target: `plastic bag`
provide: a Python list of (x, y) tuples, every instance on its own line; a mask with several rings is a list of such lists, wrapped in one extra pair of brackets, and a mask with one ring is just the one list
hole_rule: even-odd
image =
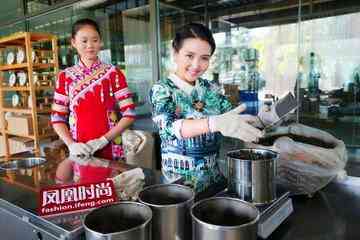
[(154, 140), (151, 133), (149, 132), (137, 130), (126, 130), (122, 135), (123, 145), (125, 153), (126, 163), (146, 168), (153, 168), (153, 162), (155, 161), (154, 156), (155, 156), (154, 151)]
[(277, 127), (271, 132), (266, 134), (265, 139), (256, 144), (247, 144), (247, 147), (265, 148), (273, 150), (279, 153), (279, 160), (277, 163), (277, 178), (280, 184), (284, 186), (295, 194), (306, 194), (310, 196), (328, 184), (334, 178), (339, 174), (344, 175), (344, 170), (347, 160), (347, 154), (345, 145), (343, 141), (337, 139), (333, 136), (325, 131), (300, 124), (292, 124), (285, 127)]
[(139, 194), (143, 188), (145, 183), (145, 176), (142, 169), (140, 168), (134, 168), (136, 169), (129, 170), (122, 173), (112, 178), (111, 178), (114, 183), (115, 189), (119, 199), (124, 200), (137, 200)]

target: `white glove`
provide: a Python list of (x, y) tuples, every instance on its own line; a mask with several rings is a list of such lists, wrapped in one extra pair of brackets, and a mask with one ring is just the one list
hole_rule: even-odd
[(260, 110), (258, 114), (258, 116), (261, 121), (263, 125), (265, 125), (264, 127), (280, 120), (279, 116), (276, 113), (276, 109), (275, 111), (276, 104), (272, 104), (271, 106), (264, 105)]
[(220, 115), (210, 116), (209, 119), (209, 128), (211, 132), (220, 132), (224, 136), (241, 139), (246, 142), (251, 142), (256, 141), (264, 135), (260, 130), (250, 125), (257, 121), (256, 117), (251, 115), (244, 114), (240, 115), (238, 114), (246, 110), (246, 105), (242, 104), (234, 109), (225, 113)]
[(93, 154), (97, 151), (105, 147), (109, 142), (106, 138), (107, 137), (103, 136), (102, 137), (88, 141), (86, 144), (91, 147), (91, 154)]
[(85, 157), (90, 156), (91, 152), (91, 147), (84, 143), (79, 143), (75, 142), (70, 144), (69, 143), (68, 147), (70, 154), (70, 155), (75, 156), (83, 156)]

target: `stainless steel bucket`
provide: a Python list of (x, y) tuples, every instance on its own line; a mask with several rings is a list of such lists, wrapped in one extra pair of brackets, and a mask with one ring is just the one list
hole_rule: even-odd
[(151, 208), (153, 213), (152, 228), (152, 239), (157, 240), (187, 240), (191, 239), (191, 227), (190, 208), (194, 202), (195, 192), (190, 188), (185, 186), (174, 184), (161, 184), (157, 185), (153, 185), (146, 188), (139, 194), (139, 201), (147, 205)]
[(195, 204), (191, 209), (192, 225), (192, 240), (257, 240), (257, 228), (260, 214), (257, 208), (251, 204), (241, 200), (233, 198), (221, 197), (216, 197), (203, 200)]
[(278, 153), (270, 150), (260, 149), (252, 149), (248, 148), (227, 152), (228, 168), (228, 188), (229, 192), (236, 193), (239, 198), (255, 204), (264, 204), (269, 203), (276, 199), (276, 186), (275, 182), (276, 170), (276, 164), (278, 157)]
[(87, 240), (130, 240), (134, 239), (139, 240), (151, 240), (151, 226), (152, 212), (150, 208), (144, 204), (133, 202), (120, 202), (115, 204), (103, 206), (92, 211), (84, 218), (84, 225), (86, 237)]

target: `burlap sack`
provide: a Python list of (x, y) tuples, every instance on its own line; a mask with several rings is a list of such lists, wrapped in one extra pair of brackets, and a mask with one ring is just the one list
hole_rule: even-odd
[(345, 176), (344, 168), (347, 161), (347, 154), (344, 142), (336, 138), (330, 134), (322, 130), (299, 124), (292, 124), (285, 127), (278, 127), (273, 131), (267, 134), (265, 139), (256, 144), (247, 144), (247, 147), (252, 147), (270, 149), (275, 151), (280, 154), (279, 160), (277, 166), (277, 171), (278, 181), (294, 193), (299, 194), (306, 194), (310, 196), (328, 184), (332, 179), (338, 175)]

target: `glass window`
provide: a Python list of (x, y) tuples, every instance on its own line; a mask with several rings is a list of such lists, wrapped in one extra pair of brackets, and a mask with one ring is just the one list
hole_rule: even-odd
[(358, 55), (360, 48), (360, 31), (358, 27), (360, 13), (351, 13), (360, 7), (360, 3), (353, 3), (343, 4), (328, 4), (307, 6), (309, 11), (308, 16), (301, 24), (301, 54), (299, 70), (300, 82), (300, 98), (301, 102), (300, 121), (305, 124), (314, 126), (325, 130), (345, 142), (348, 147), (360, 145), (360, 120), (359, 116), (360, 112), (359, 93), (360, 85), (360, 59)]
[(1, 1), (0, 16), (0, 23), (3, 24), (10, 22), (13, 22), (15, 19), (20, 18), (24, 16), (23, 1), (21, 0), (15, 0), (11, 1)]
[(26, 31), (26, 25), (24, 21), (20, 21), (15, 23), (3, 26), (0, 26), (0, 37), (6, 36), (16, 32), (22, 31)]
[(194, 22), (204, 22), (204, 12), (193, 11), (191, 10), (187, 10), (187, 6), (190, 1), (159, 1), (160, 28), (160, 50), (161, 54), (160, 65), (160, 78), (166, 78), (171, 71), (175, 70), (172, 58), (172, 53), (171, 42), (175, 34), (177, 28), (187, 23)]
[(60, 51), (59, 55), (61, 68), (70, 66), (78, 61), (77, 55), (72, 49), (70, 44), (72, 23), (81, 18), (90, 18), (96, 20), (100, 27), (103, 43), (103, 48), (100, 53), (100, 58), (105, 62), (114, 64), (124, 71), (129, 87), (135, 94), (134, 98), (137, 105), (137, 114), (150, 114), (150, 108), (147, 102), (147, 96), (152, 84), (152, 69), (150, 39), (150, 20), (149, 9), (147, 1), (122, 1), (114, 4), (106, 1), (79, 1), (71, 6), (39, 16), (33, 17), (29, 20), (29, 30), (32, 31), (55, 33), (59, 38), (59, 47)]
[[(357, 27), (360, 19), (357, 10), (360, 4), (355, 2), (341, 4), (336, 1), (330, 4), (305, 2), (301, 9), (301, 23), (298, 25), (299, 4), (286, 1), (280, 1), (270, 4), (263, 1), (249, 2), (245, 4), (240, 1), (171, 1), (165, 0), (160, 2), (161, 58), (161, 77), (165, 78), (174, 67), (171, 55), (171, 40), (177, 27), (192, 21), (207, 23), (213, 32), (217, 47), (216, 51), (211, 59), (212, 63), (205, 75), (206, 79), (218, 81), (223, 87), (225, 93), (235, 103), (243, 100), (248, 101), (249, 91), (258, 92), (258, 101), (255, 106), (271, 94), (278, 98), (288, 91), (295, 93), (299, 87), (299, 100), (301, 104), (299, 115), (300, 122), (309, 125), (328, 131), (340, 139), (344, 140), (347, 145), (360, 145), (360, 128), (359, 124), (360, 105), (359, 101), (360, 85), (360, 69), (358, 53), (360, 31)], [(229, 85), (237, 86), (240, 92), (239, 96), (227, 90)], [(256, 113), (257, 109), (249, 109), (249, 113)]]
[[(243, 1), (227, 0), (217, 1), (189, 0), (159, 0), (160, 36), (160, 78), (165, 78), (174, 68), (171, 50), (171, 41), (177, 28), (189, 22), (201, 22), (207, 24), (213, 32), (217, 45), (210, 67), (204, 77), (223, 85), (223, 91), (236, 103), (250, 91), (257, 91), (260, 103), (269, 93), (279, 96), (288, 91), (296, 92), (298, 86), (301, 105), (299, 113), (300, 122), (326, 130), (345, 141), (348, 146), (360, 146), (359, 112), (360, 66), (357, 54), (359, 46), (360, 31), (357, 27), (360, 20), (358, 11), (360, 4), (355, 1), (346, 2), (334, 1), (330, 3), (313, 1), (303, 3), (301, 10), (301, 24), (297, 24), (299, 7), (297, 1)], [(154, 68), (151, 57), (150, 11), (147, 0), (108, 1), (102, 0), (93, 1), (37, 0), (6, 1), (0, 11), (0, 37), (19, 31), (34, 31), (55, 33), (59, 38), (61, 69), (74, 64), (77, 59), (76, 54), (70, 47), (71, 24), (79, 18), (87, 17), (94, 19), (100, 24), (104, 45), (100, 55), (103, 60), (116, 65), (125, 72), (130, 88), (134, 91), (139, 114), (149, 114), (150, 110), (147, 98), (149, 90), (154, 80), (151, 74)], [(28, 20), (6, 25), (8, 21), (15, 21), (23, 16), (23, 2), (25, 3)], [(227, 91), (229, 85), (235, 85), (240, 91), (239, 96)], [(255, 107), (251, 113), (257, 113)]]
[(47, 10), (54, 7), (55, 6), (59, 6), (63, 3), (70, 2), (66, 0), (51, 0), (47, 1), (41, 0), (25, 0), (26, 7), (26, 11), (28, 15), (33, 15), (40, 12)]
[[(271, 19), (264, 21), (264, 15), (268, 15), (275, 10), (274, 4), (244, 4), (238, 1), (209, 1), (206, 6), (206, 1), (161, 1), (160, 8), (162, 77), (166, 76), (174, 68), (171, 56), (171, 40), (177, 27), (192, 21), (201, 22), (208, 25), (214, 34), (217, 48), (211, 59), (211, 64), (204, 77), (209, 80), (216, 81), (223, 87), (225, 93), (234, 104), (252, 97), (257, 93), (260, 100), (264, 99), (265, 95), (269, 93), (279, 96), (289, 91), (295, 92), (295, 88), (297, 73), (297, 51), (298, 47), (297, 34), (297, 12), (290, 12), (286, 23)], [(258, 103), (253, 102), (248, 105), (248, 113), (256, 113), (258, 109)], [(260, 6), (267, 7), (267, 11), (256, 11)], [(276, 9), (281, 9), (285, 4), (276, 3)], [(240, 89), (239, 93), (230, 90), (235, 88)]]

